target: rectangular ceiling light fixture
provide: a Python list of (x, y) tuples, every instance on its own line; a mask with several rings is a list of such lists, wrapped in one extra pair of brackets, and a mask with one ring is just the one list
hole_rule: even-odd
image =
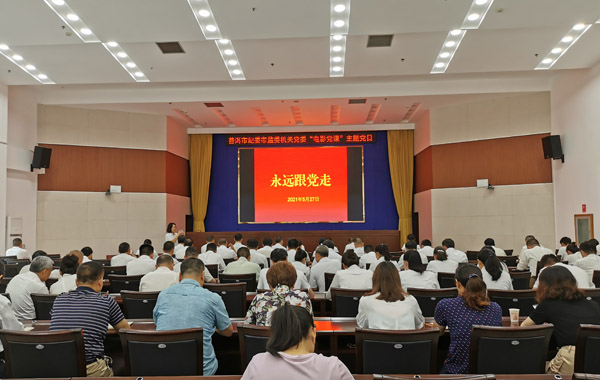
[(330, 77), (344, 77), (346, 43), (347, 35), (349, 30), (350, 8), (351, 0), (330, 0)]
[(47, 5), (57, 14), (66, 25), (70, 27), (75, 34), (85, 43), (97, 43), (101, 41), (70, 7), (64, 0), (44, 0)]
[(43, 84), (54, 84), (55, 82), (51, 80), (48, 76), (40, 71), (40, 70), (30, 63), (29, 63), (20, 55), (12, 50), (8, 45), (4, 44), (0, 44), (0, 54), (16, 65), (39, 82)]
[(226, 67), (232, 80), (244, 80), (246, 79), (238, 58), (232, 43), (231, 40), (225, 39), (220, 39), (215, 41), (215, 43), (220, 53)]
[(444, 73), (447, 69), (451, 61), (467, 31), (459, 29), (456, 29), (449, 32), (445, 41), (435, 61), (430, 74), (435, 74)]
[(591, 24), (586, 24), (580, 23), (573, 26), (569, 32), (563, 37), (561, 39), (542, 60), (535, 68), (535, 70), (543, 70), (550, 69), (571, 46), (591, 27)]
[(102, 44), (111, 54), (116, 61), (125, 69), (136, 82), (149, 82), (149, 80), (136, 64), (121, 47), (118, 43), (113, 41), (110, 41)]
[(462, 24), (461, 29), (478, 29), (490, 8), (494, 0), (473, 0), (470, 8)]

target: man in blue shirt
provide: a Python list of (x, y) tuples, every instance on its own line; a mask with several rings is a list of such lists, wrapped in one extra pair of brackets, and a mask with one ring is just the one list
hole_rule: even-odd
[(221, 335), (228, 337), (232, 335), (233, 328), (222, 298), (217, 294), (203, 288), (204, 280), (204, 264), (200, 259), (190, 258), (181, 263), (181, 280), (179, 284), (173, 285), (160, 293), (153, 313), (156, 330), (172, 330), (192, 328), (203, 328), (204, 352), (204, 376), (214, 375), (218, 368), (218, 364), (212, 343), (212, 335), (216, 332)]

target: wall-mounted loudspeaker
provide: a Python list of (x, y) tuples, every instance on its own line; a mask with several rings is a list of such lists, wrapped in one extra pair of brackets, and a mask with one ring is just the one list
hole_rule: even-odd
[(34, 151), (33, 159), (31, 165), (31, 170), (35, 169), (48, 168), (50, 167), (50, 161), (52, 149), (38, 146), (35, 146)]
[(542, 138), (543, 151), (545, 159), (560, 159), (564, 164), (564, 156), (561, 144), (560, 135), (553, 135)]

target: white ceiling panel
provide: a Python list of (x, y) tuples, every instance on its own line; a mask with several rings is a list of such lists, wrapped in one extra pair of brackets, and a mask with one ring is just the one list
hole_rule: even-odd
[(0, 82), (1, 82), (7, 85), (18, 85), (22, 84), (35, 85), (39, 84), (39, 82), (26, 73), (20, 68), (4, 57), (0, 55)]
[[(589, 68), (600, 62), (600, 24), (594, 24), (580, 39), (553, 65), (552, 69)], [(555, 45), (558, 41), (557, 39), (554, 43)], [(544, 53), (547, 53), (549, 50)]]

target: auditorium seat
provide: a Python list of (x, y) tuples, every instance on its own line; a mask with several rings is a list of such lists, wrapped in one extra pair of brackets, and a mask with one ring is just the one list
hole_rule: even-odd
[(371, 292), (371, 289), (344, 289), (331, 287), (332, 311), (334, 317), (355, 317), (358, 313), (358, 307), (360, 299), (364, 294)]
[(22, 332), (2, 330), (0, 337), (4, 350), (7, 371), (6, 376), (10, 378), (59, 378), (86, 377), (86, 371), (85, 352), (82, 329), (71, 329), (58, 331)]
[(436, 367), (437, 359), (438, 341), (440, 334), (439, 329), (403, 330), (374, 330), (357, 328), (355, 333), (356, 341), (356, 369), (359, 374), (369, 374), (373, 373), (380, 374), (430, 374), (439, 373)]
[(509, 256), (511, 256), (513, 253), (513, 249), (507, 249), (505, 250), (504, 250), (506, 255)]
[(331, 286), (335, 273), (324, 273), (325, 287), (325, 291), (328, 291)]
[(503, 261), (508, 267), (512, 267), (517, 266), (518, 256), (497, 256), (499, 260)]
[(145, 376), (190, 376), (203, 374), (203, 332), (202, 328), (187, 329), (166, 331), (134, 330), (127, 329), (119, 330), (125, 364), (125, 375), (138, 377)]
[(104, 269), (104, 279), (107, 279), (109, 275), (126, 275), (126, 266), (106, 266), (102, 269)]
[(227, 259), (223, 259), (225, 264), (226, 265), (227, 265), (232, 262), (236, 260), (237, 259), (231, 258), (225, 258)]
[(120, 292), (122, 298), (124, 314), (127, 319), (153, 318), (153, 310), (156, 304), (158, 296), (161, 292), (142, 292), (124, 290)]
[(455, 286), (454, 288), (436, 289), (421, 289), (411, 288), (407, 289), (407, 292), (414, 297), (415, 297), (421, 309), (422, 313), (424, 317), (434, 317), (435, 308), (439, 301), (446, 298), (454, 298), (458, 296), (457, 288)]
[(515, 290), (523, 290), (530, 289), (530, 285), (529, 287), (531, 276), (531, 271), (514, 271), (509, 273), (511, 277), (513, 288)]
[(49, 279), (45, 281), (45, 284), (48, 289), (51, 289), (49, 288), (59, 280), (55, 278), (49, 278)]
[(598, 352), (600, 352), (600, 325), (581, 324), (579, 327), (576, 343), (574, 366), (575, 372), (581, 372), (595, 374), (600, 374), (600, 362), (598, 359)]
[(20, 271), (22, 267), (18, 266), (20, 265), (16, 263), (8, 263), (4, 265), (4, 276), (7, 277), (14, 277), (19, 274)]
[(268, 338), (270, 335), (270, 327), (252, 325), (250, 324), (238, 325), (239, 344), (241, 359), (241, 367), (243, 372), (246, 368), (253, 356), (259, 353), (266, 352), (266, 345)]
[(239, 282), (241, 283), (217, 284), (213, 284), (205, 283), (204, 286), (206, 289), (218, 294), (222, 297), (229, 316), (235, 318), (245, 317), (246, 313), (246, 282)]
[(450, 273), (438, 272), (438, 281), (441, 289), (442, 288), (456, 288), (455, 273)]
[(257, 284), (256, 279), (256, 273), (242, 274), (227, 274), (221, 273), (219, 276), (219, 281), (221, 284), (242, 283), (242, 282), (246, 284), (246, 291), (251, 292), (255, 292)]
[(5, 293), (8, 284), (12, 278), (6, 277), (6, 276), (0, 279), (0, 293)]
[(119, 293), (124, 290), (128, 290), (137, 291), (139, 290), (140, 281), (143, 275), (131, 275), (133, 276), (111, 274), (107, 276), (110, 282), (109, 291), (111, 293)]
[(30, 294), (34, 305), (36, 317), (34, 318), (37, 320), (51, 320), (51, 313), (53, 306), (55, 300), (58, 295), (52, 294)]
[(476, 261), (479, 252), (477, 251), (467, 251), (465, 252), (469, 261)]
[(8, 298), (9, 302), (11, 299), (10, 294), (8, 293), (0, 293), (0, 295), (4, 296), (4, 297)]
[(218, 264), (205, 264), (205, 266), (214, 279), (218, 279), (219, 275), (218, 266)]
[(488, 295), (491, 301), (498, 303), (502, 307), (502, 316), (509, 316), (509, 308), (516, 308), (520, 309), (520, 316), (529, 316), (533, 311), (533, 305), (537, 305), (536, 296), (536, 290), (515, 290), (511, 291), (497, 290), (488, 290)]
[(501, 374), (544, 374), (549, 341), (554, 327), (551, 323), (537, 326), (521, 327), (506, 327), (472, 326), (469, 361), (469, 372), (484, 374), (488, 373)]
[(46, 256), (54, 260), (55, 259), (60, 259), (61, 257), (61, 255), (59, 254), (49, 254)]
[(107, 259), (94, 259), (93, 261), (98, 263), (102, 265), (103, 267), (107, 267), (111, 265), (110, 264), (111, 260)]
[(593, 274), (593, 283), (594, 283), (596, 288), (600, 288), (600, 270), (595, 270)]
[(586, 299), (589, 300), (594, 301), (600, 304), (600, 289), (598, 288), (591, 288), (589, 289), (581, 289), (585, 295)]

